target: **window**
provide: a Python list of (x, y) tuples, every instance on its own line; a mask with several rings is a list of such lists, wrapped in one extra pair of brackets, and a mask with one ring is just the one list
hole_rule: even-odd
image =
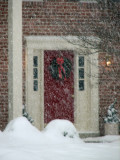
[(120, 0), (111, 0), (114, 2), (120, 2)]
[(38, 91), (38, 56), (33, 56), (33, 89), (34, 91)]
[(78, 64), (79, 68), (78, 66), (78, 71), (79, 77), (78, 75), (79, 79), (79, 90), (82, 91), (84, 90), (84, 77), (85, 79), (84, 70), (84, 56), (80, 56), (79, 59)]
[(79, 2), (81, 0), (66, 0), (69, 2)]

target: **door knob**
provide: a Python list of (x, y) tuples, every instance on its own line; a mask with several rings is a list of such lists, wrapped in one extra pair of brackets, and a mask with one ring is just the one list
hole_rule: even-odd
[(71, 95), (72, 98), (74, 98), (74, 95)]

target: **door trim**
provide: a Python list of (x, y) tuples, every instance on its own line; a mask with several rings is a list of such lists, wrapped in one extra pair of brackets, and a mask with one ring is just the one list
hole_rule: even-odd
[[(75, 60), (74, 67), (74, 95), (75, 93), (74, 101), (74, 105), (75, 111), (74, 115), (75, 119), (74, 118), (75, 123), (74, 123), (78, 131), (82, 133), (94, 133), (98, 134), (99, 132), (99, 112), (98, 114), (99, 109), (99, 105), (98, 86), (98, 78), (94, 79), (96, 78), (93, 76), (89, 77), (86, 78), (86, 82), (85, 83), (87, 87), (85, 88), (88, 88), (84, 91), (80, 93), (78, 89), (78, 69), (77, 71), (78, 65), (78, 60), (79, 54), (83, 54), (85, 57), (84, 53), (86, 53), (86, 48), (80, 46), (84, 46), (82, 40), (81, 40), (74, 36), (61, 37), (59, 36), (29, 36), (27, 37), (26, 38), (26, 51), (27, 56), (34, 55), (35, 52), (38, 52), (40, 56), (41, 62), (41, 66), (40, 68), (42, 73), (41, 74), (41, 79), (40, 83), (41, 83), (40, 93), (39, 93), (42, 98), (41, 99), (40, 109), (43, 113), (38, 122), (36, 120), (35, 124), (39, 129), (43, 129), (44, 127), (44, 89), (42, 84), (44, 84), (44, 66), (42, 66), (44, 61), (43, 56), (44, 58), (44, 50), (73, 50), (74, 54), (74, 62)], [(90, 61), (95, 63), (95, 67), (90, 63), (88, 64), (86, 58), (86, 65), (85, 67), (88, 72), (95, 72), (97, 76), (98, 72), (98, 54), (94, 54), (96, 55), (90, 55), (88, 58)], [(28, 87), (26, 90), (26, 95), (27, 105), (29, 109), (29, 98)], [(26, 86), (28, 86), (28, 75), (26, 78)], [(33, 110), (31, 113), (33, 117), (33, 120), (36, 115), (34, 115)], [(95, 52), (95, 50), (91, 49), (88, 45), (89, 50), (91, 50), (91, 52)], [(28, 72), (28, 65), (27, 63), (26, 72)], [(74, 45), (75, 41), (78, 44), (79, 41), (79, 45), (78, 45)], [(81, 99), (81, 94), (84, 99)], [(91, 37), (94, 39), (95, 41), (95, 37)], [(95, 82), (96, 86), (93, 84)], [(84, 109), (85, 106), (85, 111)]]

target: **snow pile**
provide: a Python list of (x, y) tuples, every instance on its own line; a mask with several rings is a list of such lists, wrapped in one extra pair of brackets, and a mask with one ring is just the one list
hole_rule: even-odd
[(48, 124), (44, 130), (44, 132), (46, 132), (54, 134), (55, 136), (59, 136), (60, 135), (65, 137), (74, 138), (78, 137), (78, 134), (76, 129), (73, 124), (69, 121), (67, 120), (63, 120), (58, 119), (54, 120), (48, 123)]
[[(111, 143), (81, 143), (80, 139), (76, 130), (72, 123), (66, 120), (55, 120), (49, 123), (44, 130), (44, 131), (41, 132), (34, 127), (32, 125), (26, 118), (22, 117), (20, 117), (10, 122), (6, 128), (4, 132), (0, 132), (0, 160), (57, 160), (94, 160), (120, 160), (120, 144), (117, 138), (115, 137), (111, 139), (116, 139), (117, 144), (113, 142)], [(110, 137), (106, 137), (103, 139), (110, 139)]]
[(26, 140), (27, 141), (37, 142), (42, 143), (48, 143), (46, 142), (51, 141), (51, 143), (66, 142), (66, 141), (70, 142), (70, 138), (74, 140), (71, 141), (76, 141), (83, 142), (79, 137), (76, 129), (72, 123), (70, 121), (66, 120), (59, 120), (59, 119), (51, 121), (42, 132), (41, 132), (30, 123), (27, 119), (28, 118), (23, 117), (19, 117), (13, 120), (9, 123), (4, 131), (4, 134), (14, 137), (22, 138)]
[(27, 119), (28, 118), (23, 117), (19, 117), (13, 120), (9, 123), (4, 131), (4, 134), (11, 136), (22, 138), (26, 139), (27, 140), (38, 140), (40, 139), (42, 135), (40, 131), (31, 124)]
[(70, 121), (61, 119), (56, 119), (52, 121), (48, 123), (48, 124), (45, 128), (42, 133), (45, 135), (46, 135), (54, 139), (57, 139), (61, 141), (63, 139), (67, 139), (71, 140), (69, 139), (74, 139), (74, 141), (76, 140), (80, 142), (80, 141), (82, 142), (84, 141), (80, 140), (78, 133), (76, 129), (72, 123)]

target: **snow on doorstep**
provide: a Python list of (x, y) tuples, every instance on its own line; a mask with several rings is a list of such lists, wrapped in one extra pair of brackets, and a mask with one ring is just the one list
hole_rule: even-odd
[[(21, 117), (10, 122), (6, 128), (4, 132), (0, 132), (0, 160), (57, 160), (110, 160), (120, 160), (120, 145), (119, 140), (116, 140), (119, 143), (87, 143), (83, 143), (79, 142), (79, 138), (77, 136), (77, 132), (72, 123), (68, 121), (60, 120), (55, 120), (49, 123), (44, 130), (44, 131), (41, 132), (31, 125), (25, 118)], [(69, 132), (68, 133), (65, 137), (63, 133), (65, 131)], [(74, 134), (74, 138), (71, 138), (71, 134), (73, 136)], [(114, 139), (115, 140), (115, 136)]]
[(99, 137), (93, 137), (85, 138), (84, 141), (87, 142), (92, 142), (105, 143), (118, 142), (120, 143), (120, 136), (118, 135), (105, 135), (107, 136)]

